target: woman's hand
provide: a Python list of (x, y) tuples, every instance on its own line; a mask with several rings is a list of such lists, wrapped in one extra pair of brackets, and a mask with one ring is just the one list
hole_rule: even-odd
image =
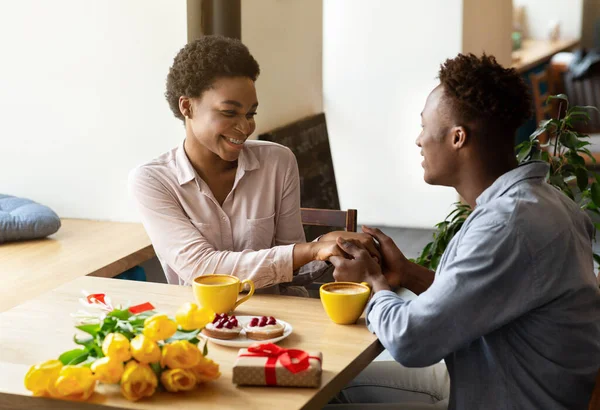
[(364, 248), (368, 251), (371, 257), (376, 259), (380, 263), (382, 259), (381, 253), (377, 245), (373, 239), (372, 235), (365, 233), (352, 232), (342, 231), (334, 231), (324, 235), (320, 238), (319, 242), (324, 241), (335, 241), (340, 238), (346, 241), (357, 242)]
[(335, 241), (321, 241), (310, 243), (314, 245), (314, 255), (313, 260), (326, 261), (332, 256), (336, 256), (344, 258), (348, 258), (348, 256), (338, 245)]

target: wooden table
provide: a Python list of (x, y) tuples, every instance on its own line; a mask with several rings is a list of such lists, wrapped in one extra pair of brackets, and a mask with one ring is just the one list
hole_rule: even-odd
[(89, 275), (107, 277), (113, 277), (155, 256), (151, 243), (142, 225), (137, 223), (106, 222), (76, 219), (63, 219), (61, 228), (57, 233), (45, 239), (29, 241), (0, 244), (0, 278), (2, 282), (0, 289), (0, 311), (6, 310), (26, 300), (37, 296), (81, 276)]
[(295, 331), (278, 344), (283, 347), (322, 351), (323, 355), (323, 371), (321, 388), (237, 387), (231, 383), (233, 365), (238, 349), (209, 344), (209, 357), (220, 364), (221, 378), (186, 394), (157, 393), (152, 398), (135, 403), (129, 402), (120, 395), (117, 386), (101, 386), (89, 401), (100, 406), (31, 397), (23, 386), (23, 376), (32, 364), (58, 357), (60, 353), (76, 347), (72, 340), (75, 329), (70, 313), (82, 308), (78, 301), (82, 289), (91, 292), (103, 292), (111, 296), (113, 303), (129, 301), (134, 304), (150, 301), (162, 312), (173, 314), (182, 303), (193, 300), (191, 288), (172, 285), (88, 277), (82, 277), (0, 314), (0, 408), (21, 409), (54, 408), (59, 409), (79, 409), (112, 407), (150, 409), (223, 409), (234, 408), (257, 409), (319, 409), (374, 359), (383, 349), (377, 338), (366, 329), (363, 318), (355, 325), (346, 326), (333, 324), (326, 315), (319, 300), (315, 299), (268, 295), (255, 295), (235, 311), (239, 315), (273, 315), (291, 324)]
[(561, 40), (555, 41), (527, 39), (523, 40), (521, 49), (512, 52), (513, 60), (511, 67), (516, 69), (519, 73), (523, 73), (540, 64), (549, 60), (556, 53), (569, 50), (577, 46), (580, 41), (579, 39)]

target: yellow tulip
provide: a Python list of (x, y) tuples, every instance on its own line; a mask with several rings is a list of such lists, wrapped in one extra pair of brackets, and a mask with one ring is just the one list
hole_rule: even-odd
[(144, 397), (149, 397), (153, 395), (158, 384), (158, 380), (156, 375), (149, 365), (139, 363), (133, 360), (126, 364), (124, 373), (121, 379), (121, 394), (127, 399), (131, 401), (136, 401)]
[(150, 339), (154, 341), (164, 340), (169, 338), (174, 335), (177, 329), (177, 324), (171, 320), (164, 314), (157, 314), (150, 317), (145, 320), (144, 325), (143, 334)]
[(91, 369), (87, 367), (67, 365), (61, 368), (59, 376), (52, 386), (50, 384), (49, 392), (52, 397), (62, 399), (83, 401), (88, 399), (94, 392), (96, 384), (96, 379), (92, 373)]
[(124, 367), (123, 362), (114, 358), (108, 357), (103, 357), (93, 362), (91, 366), (92, 371), (98, 380), (104, 383), (111, 384), (115, 384), (119, 382), (122, 376), (124, 371)]
[(32, 391), (34, 396), (41, 396), (47, 394), (50, 386), (58, 379), (63, 364), (58, 360), (48, 360), (48, 361), (32, 366), (27, 373), (24, 380), (25, 387), (30, 391)]
[(168, 367), (172, 369), (180, 368), (183, 369), (188, 369), (197, 365), (200, 361), (202, 355), (197, 346), (185, 340), (180, 340), (164, 345), (162, 349), (161, 367)]
[(162, 372), (161, 377), (161, 384), (165, 387), (167, 391), (171, 392), (186, 391), (192, 390), (196, 385), (196, 379), (194, 374), (191, 370), (185, 369), (170, 369)]
[(131, 340), (131, 352), (134, 359), (141, 363), (150, 363), (159, 362), (161, 358), (161, 352), (160, 348), (156, 342), (143, 335), (139, 335)]
[(194, 303), (188, 302), (180, 307), (175, 316), (177, 324), (181, 326), (182, 329), (189, 330), (201, 329), (203, 328), (214, 319), (214, 312), (207, 308), (201, 307)]
[(113, 358), (119, 361), (124, 362), (131, 359), (130, 344), (129, 340), (121, 333), (111, 333), (106, 336), (103, 342), (102, 346), (102, 350), (105, 356)]
[(190, 369), (194, 374), (196, 378), (198, 384), (218, 379), (220, 376), (219, 365), (212, 360), (202, 356), (199, 363), (197, 365)]

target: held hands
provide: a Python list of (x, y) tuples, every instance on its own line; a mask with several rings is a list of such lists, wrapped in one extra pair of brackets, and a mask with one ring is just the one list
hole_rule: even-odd
[(371, 236), (377, 240), (379, 244), (379, 248), (382, 256), (382, 271), (388, 282), (391, 287), (395, 288), (403, 285), (405, 280), (405, 274), (407, 266), (410, 262), (408, 260), (399, 249), (390, 237), (382, 233), (379, 229), (363, 226), (362, 231)]
[(383, 259), (379, 249), (372, 236), (366, 233), (362, 233), (341, 231), (336, 231), (325, 234), (321, 237), (319, 241), (335, 241), (339, 238), (356, 243), (357, 241), (361, 247), (368, 251), (371, 257), (375, 258), (379, 262)]

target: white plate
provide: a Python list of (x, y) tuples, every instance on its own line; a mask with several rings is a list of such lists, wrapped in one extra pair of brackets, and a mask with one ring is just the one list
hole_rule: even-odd
[[(276, 319), (278, 323), (284, 325), (284, 334), (275, 338), (264, 340), (247, 339), (244, 328), (236, 338), (232, 339), (219, 339), (207, 336), (202, 333), (198, 333), (202, 338), (210, 340), (212, 343), (225, 346), (241, 348), (249, 346), (256, 343), (275, 343), (281, 341), (292, 333), (293, 329), (290, 324), (280, 319)], [(236, 316), (238, 322), (242, 328), (251, 321), (252, 318), (257, 316)]]

